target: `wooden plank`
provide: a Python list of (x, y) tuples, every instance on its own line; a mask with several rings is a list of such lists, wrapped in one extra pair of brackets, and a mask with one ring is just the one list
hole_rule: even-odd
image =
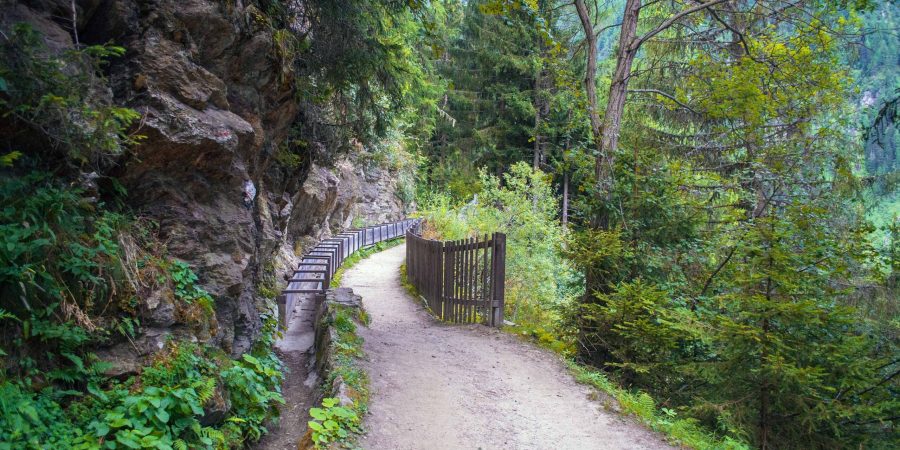
[(446, 242), (441, 242), (440, 249), (437, 256), (441, 263), (441, 268), (442, 272), (441, 283), (439, 287), (439, 295), (438, 300), (435, 304), (435, 313), (438, 318), (445, 321), (446, 311), (446, 300), (448, 288), (448, 283), (450, 279), (448, 273), (449, 267), (446, 249)]
[(503, 326), (503, 310), (505, 302), (505, 266), (506, 244), (506, 235), (502, 233), (495, 233), (493, 239), (495, 243), (493, 255), (493, 265), (492, 270), (494, 277), (493, 295), (492, 302), (499, 306), (492, 306), (491, 323), (492, 326), (499, 327)]
[(437, 284), (435, 287), (435, 308), (442, 308), (442, 302), (443, 278), (445, 274), (444, 267), (443, 248), (445, 244), (441, 241), (435, 242), (435, 252), (434, 256), (438, 269), (436, 273), (437, 277)]
[[(456, 288), (454, 295), (455, 298), (462, 298), (463, 294), (462, 274), (465, 261), (465, 255), (462, 249), (462, 244), (463, 240), (458, 240), (458, 249), (455, 253), (455, 258), (457, 261), (457, 267), (454, 274)], [(462, 319), (462, 310), (463, 306), (458, 301), (455, 305), (455, 316), (454, 320), (456, 323), (460, 323)]]
[(455, 307), (451, 299), (451, 298), (455, 297), (455, 282), (456, 254), (449, 247), (453, 244), (448, 241), (446, 263), (448, 264), (447, 275), (448, 277), (446, 298), (444, 299), (445, 305), (444, 304), (445, 312), (445, 321), (452, 322), (454, 317)]
[[(488, 271), (489, 247), (485, 245), (483, 253), (482, 269), (481, 274), (481, 295), (480, 300), (484, 302), (489, 298), (488, 291)], [(489, 302), (482, 312), (483, 316), (481, 320), (488, 321), (491, 314)], [(484, 237), (486, 242), (489, 240), (487, 233)]]
[[(479, 255), (475, 246), (478, 242), (478, 239), (473, 237), (471, 240), (472, 242), (469, 246), (469, 267), (465, 268), (468, 274), (466, 277), (469, 288), (469, 293), (465, 296), (469, 300), (475, 300), (475, 289), (477, 286), (475, 283), (475, 266), (477, 263), (475, 257)], [(469, 305), (469, 313), (466, 322), (470, 323), (475, 322), (475, 305)]]
[[(469, 238), (464, 238), (460, 248), (462, 259), (462, 264), (461, 264), (459, 277), (460, 281), (460, 299), (465, 300), (468, 298), (468, 284), (467, 273), (470, 262), (469, 261), (469, 255), (468, 250)], [(460, 314), (459, 323), (467, 323), (467, 306), (464, 302), (460, 302), (459, 306), (460, 308)]]
[[(471, 288), (470, 297), (473, 302), (477, 301), (478, 291), (478, 271), (479, 259), (478, 244), (480, 243), (479, 236), (476, 235), (473, 239), (473, 244), (470, 250), (472, 254), (472, 265), (470, 269), (470, 280)], [(477, 309), (477, 303), (472, 306), (472, 310), (470, 318), (470, 322), (476, 322), (478, 314)]]
[(429, 297), (432, 299), (438, 298), (438, 294), (441, 274), (441, 266), (439, 258), (439, 251), (440, 242), (436, 241), (428, 241), (428, 252), (430, 264)]
[(455, 321), (455, 317), (456, 309), (455, 304), (452, 298), (456, 297), (456, 282), (457, 254), (451, 248), (453, 244), (452, 241), (448, 247), (449, 271), (448, 290), (445, 307), (447, 309), (446, 316), (446, 320), (450, 322)]

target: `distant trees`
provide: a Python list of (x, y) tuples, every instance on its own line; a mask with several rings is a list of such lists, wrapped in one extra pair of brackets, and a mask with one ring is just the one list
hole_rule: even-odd
[[(898, 340), (895, 243), (875, 246), (860, 200), (864, 186), (859, 168), (860, 142), (854, 136), (853, 73), (845, 66), (851, 43), (858, 41), (859, 18), (854, 11), (870, 5), (843, 2), (721, 1), (518, 2), (498, 0), (468, 4), (454, 47), (445, 61), (449, 83), (445, 112), (457, 121), (438, 124), (431, 151), (452, 149), (458, 160), (431, 158), (446, 183), (465, 196), (479, 190), (474, 177), (459, 175), (481, 165), (497, 173), (514, 161), (547, 161), (571, 206), (570, 231), (560, 251), (584, 276), (584, 296), (571, 307), (558, 333), (575, 344), (581, 359), (616, 375), (623, 384), (643, 389), (714, 430), (764, 448), (890, 448), (898, 444), (895, 430), (898, 382)], [(477, 105), (463, 102), (463, 92), (492, 93)], [(880, 87), (896, 80), (878, 69)], [(882, 50), (890, 48), (887, 38), (879, 37)], [(607, 57), (609, 42), (619, 42)]]

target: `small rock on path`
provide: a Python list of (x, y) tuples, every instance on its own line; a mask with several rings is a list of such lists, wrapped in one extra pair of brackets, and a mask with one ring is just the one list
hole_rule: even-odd
[(604, 410), (600, 403), (590, 399), (592, 389), (577, 383), (557, 356), (508, 334), (480, 325), (447, 325), (436, 321), (400, 285), (399, 268), (405, 257), (405, 246), (398, 246), (363, 260), (345, 274), (342, 284), (360, 294), (372, 320), (370, 327), (359, 327), (367, 357), (364, 363), (371, 379), (371, 399), (364, 425), (367, 433), (360, 441), (362, 448), (375, 450), (448, 449), (673, 449), (660, 436), (621, 416)]

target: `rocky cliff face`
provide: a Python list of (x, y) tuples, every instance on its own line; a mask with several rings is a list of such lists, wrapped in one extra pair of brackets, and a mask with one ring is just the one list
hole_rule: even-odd
[[(275, 162), (275, 151), (302, 118), (301, 106), (279, 57), (277, 43), (255, 7), (238, 0), (77, 0), (73, 12), (71, 0), (0, 1), (0, 20), (4, 25), (25, 21), (44, 34), (50, 49), (63, 49), (79, 43), (113, 43), (127, 48), (126, 56), (112, 60), (108, 68), (109, 94), (116, 103), (138, 110), (143, 116), (137, 133), (147, 137), (118, 160), (112, 174), (128, 189), (128, 200), (134, 211), (159, 223), (160, 234), (171, 255), (191, 263), (205, 288), (214, 296), (217, 327), (209, 341), (237, 355), (248, 348), (260, 327), (260, 313), (268, 305), (258, 289), (262, 281), (293, 261), (295, 249), (349, 224), (356, 218), (372, 223), (402, 218), (404, 206), (397, 195), (396, 172), (379, 168), (366, 169), (357, 156), (342, 157), (330, 165), (307, 162), (292, 170)], [(154, 346), (180, 325), (171, 315), (171, 299), (153, 294), (144, 300), (145, 331), (141, 353), (152, 351)]]

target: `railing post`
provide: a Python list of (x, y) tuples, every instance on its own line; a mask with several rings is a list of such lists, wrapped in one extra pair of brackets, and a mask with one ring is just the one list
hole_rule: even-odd
[(325, 273), (323, 275), (323, 292), (328, 290), (330, 287), (331, 277), (332, 271), (330, 267), (326, 267)]
[(501, 327), (504, 321), (505, 273), (506, 237), (504, 233), (493, 233), (492, 270), (493, 277), (492, 284), (493, 289), (491, 305), (491, 312), (490, 325), (496, 327)]
[(282, 294), (276, 297), (276, 301), (278, 310), (278, 319), (279, 325), (282, 330), (287, 330), (287, 323), (286, 300), (286, 295)]

